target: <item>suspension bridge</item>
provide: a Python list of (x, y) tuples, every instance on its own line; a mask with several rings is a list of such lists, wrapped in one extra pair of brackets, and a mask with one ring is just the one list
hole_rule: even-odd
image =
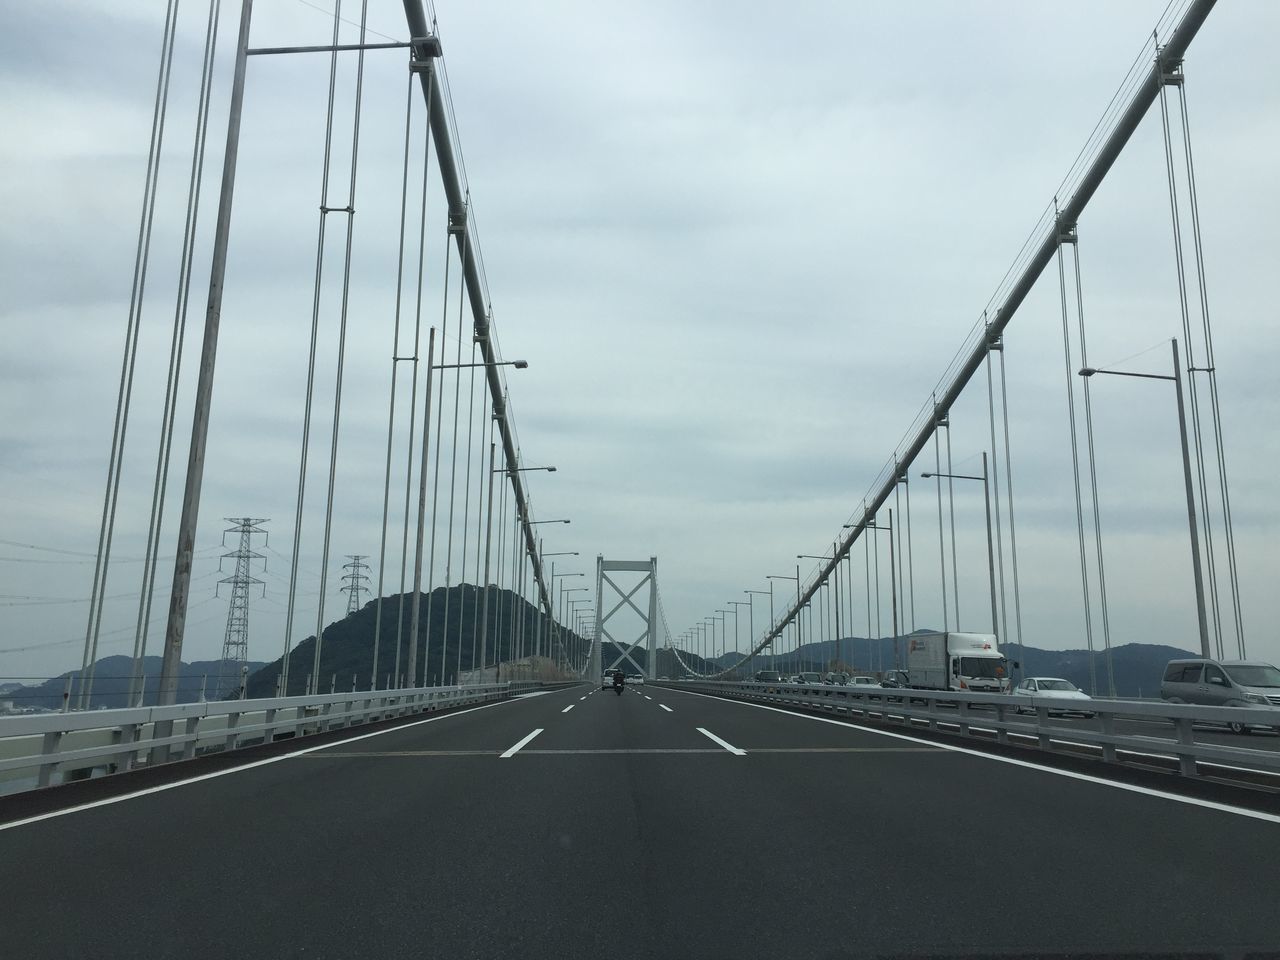
[[(1280, 944), (1270, 899), (1280, 825), (1280, 693), (1235, 704), (1189, 704), (1124, 689), (1119, 650), (1107, 493), (1099, 478), (1099, 427), (1132, 415), (1107, 394), (1115, 376), (1142, 379), (1142, 406), (1156, 409), (1178, 510), (1161, 513), (1161, 533), (1179, 545), (1166, 600), (1185, 612), (1188, 661), (1263, 661), (1271, 654), (1247, 614), (1231, 479), (1189, 99), (1196, 38), (1215, 16), (1214, 0), (1170, 0), (1006, 272), (934, 381), (898, 378), (917, 411), (858, 496), (842, 491), (826, 535), (694, 617), (681, 560), (568, 537), (573, 501), (546, 490), (559, 450), (524, 451), (515, 414), (537, 387), (536, 339), (486, 270), (477, 211), (489, 183), (468, 173), (445, 55), (450, 35), (428, 2), (306, 4), (309, 28), (265, 3), (208, 1), (196, 23), (171, 0), (164, 14), (107, 469), (92, 553), (5, 539), (6, 548), (93, 569), (79, 669), (47, 681), (62, 690), (51, 708), (0, 717), (0, 853), (13, 871), (0, 937), (15, 956), (745, 956), (1269, 956)], [(1154, 348), (1100, 367), (1087, 324), (1089, 242), (1107, 227), (1105, 183), (1142, 135), (1155, 144), (1174, 307)], [(1025, 519), (1051, 509), (1067, 518), (1069, 564), (1051, 573), (1078, 620), (1090, 700), (1082, 712), (1025, 687), (1031, 630)], [(1070, 499), (1051, 503), (1021, 481), (1038, 449), (1014, 444), (1019, 323), (1047, 306), (1061, 341), (1053, 394), (1062, 400)], [(243, 513), (266, 512), (254, 490), (287, 482), (289, 512), (221, 519), (203, 484), (231, 449), (214, 428), (227, 404), (275, 437), (282, 406), (302, 409), (288, 450), (232, 482)], [(921, 684), (910, 656), (936, 637), (978, 637), (1000, 664), (991, 687)], [(215, 677), (186, 673), (206, 586), (229, 604)], [(228, 382), (248, 328), (291, 313), (271, 361)], [(319, 184), (304, 185), (272, 159), (280, 143), (306, 133), (319, 142)], [(254, 265), (236, 251), (246, 234), (266, 236), (278, 262)], [(143, 316), (168, 319), (160, 349), (149, 356)], [(289, 269), (307, 280), (286, 302), (271, 284)], [(251, 626), (260, 615), (280, 627), (268, 652)], [(600, 426), (585, 420), (570, 442), (590, 444)], [(270, 125), (253, 108), (255, 94), (272, 100)]]

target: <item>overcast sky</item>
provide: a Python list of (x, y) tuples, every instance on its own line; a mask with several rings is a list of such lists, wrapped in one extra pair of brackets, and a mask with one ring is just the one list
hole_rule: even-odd
[[(595, 558), (658, 559), (663, 606), (674, 634), (829, 546), (858, 506), (982, 311), (1166, 7), (1166, 0), (1056, 3), (536, 4), (439, 1), (439, 28), (503, 356), (530, 362), (508, 378), (525, 463), (557, 465), (557, 474), (527, 474), (536, 517), (573, 523), (542, 527), (548, 551), (579, 550), (557, 568), (592, 572)], [(119, 375), (163, 17), (160, 0), (46, 0), (0, 13), (0, 330), (0, 675), (45, 677), (79, 665)], [(270, 517), (265, 598), (251, 604), (251, 657), (277, 658), (283, 641), (315, 258), (328, 59), (310, 54), (251, 62), (185, 660), (218, 656), (227, 596), (214, 597), (224, 516)], [(1249, 654), (1280, 661), (1279, 348), (1276, 314), (1280, 78), (1272, 66), (1280, 8), (1263, 0), (1218, 5), (1187, 55), (1187, 87)], [(370, 53), (365, 77), (346, 367), (325, 623), (343, 615), (342, 555), (378, 553), (392, 343), (406, 84), (402, 51)], [(1093, 402), (1112, 641), (1198, 646), (1175, 416), (1167, 384), (1113, 378), (1094, 381)], [(1006, 333), (1024, 639), (1045, 648), (1084, 647), (1057, 272), (1048, 269)], [(1081, 220), (1079, 248), (1091, 364), (1164, 373), (1180, 322), (1159, 114), (1150, 115)], [(135, 392), (100, 654), (131, 651), (174, 294), (206, 4), (187, 0), (182, 9)], [(295, 643), (315, 630), (335, 360), (343, 220), (330, 217)], [(207, 279), (238, 2), (225, 6), (163, 557), (172, 557)], [(989, 630), (981, 487), (956, 487), (961, 627)], [(922, 480), (913, 499), (916, 626), (941, 626), (936, 504)], [(326, 42), (329, 0), (258, 0), (253, 45)], [(443, 311), (444, 220), (439, 185), (429, 189), (423, 333), (448, 313), (447, 357), (457, 359), (457, 262)], [(955, 471), (974, 473), (989, 442), (983, 377), (953, 410)], [(332, 202), (345, 203), (354, 58), (339, 73)], [(459, 446), (454, 580), (468, 496), (468, 581), (474, 580), (478, 460), (466, 495), (465, 446)], [(399, 2), (370, 0), (369, 26), (399, 40), (407, 35)], [(159, 653), (171, 564), (162, 564), (149, 650)], [(421, 178), (421, 98), (414, 98), (411, 182)], [(446, 441), (437, 567), (443, 570), (450, 446)], [(404, 495), (403, 419), (392, 487)], [(387, 593), (398, 591), (398, 551), (388, 553)], [(454, 378), (448, 376), (444, 414), (450, 437)], [(466, 439), (468, 375), (463, 375), (461, 432)]]

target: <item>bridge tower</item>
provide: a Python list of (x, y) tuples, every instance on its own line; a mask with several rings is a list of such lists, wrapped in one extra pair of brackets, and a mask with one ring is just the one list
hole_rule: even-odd
[[(655, 676), (657, 647), (658, 596), (656, 574), (656, 556), (644, 561), (606, 560), (601, 554), (597, 558), (596, 624), (592, 649), (592, 672), (588, 675), (598, 678), (604, 669), (616, 667), (626, 660), (640, 673), (652, 680)], [(608, 625), (611, 618), (622, 612), (624, 608), (629, 608), (644, 623), (644, 630), (632, 641), (620, 640), (611, 634)], [(639, 580), (626, 591), (608, 574), (618, 572), (643, 574)], [(602, 645), (605, 639), (613, 643), (622, 651), (609, 665), (602, 662)], [(647, 585), (649, 587), (647, 609), (642, 609), (632, 598)], [(647, 653), (646, 665), (642, 668), (631, 655), (642, 642)], [(605, 609), (606, 587), (609, 591), (608, 600), (616, 600), (609, 609)]]

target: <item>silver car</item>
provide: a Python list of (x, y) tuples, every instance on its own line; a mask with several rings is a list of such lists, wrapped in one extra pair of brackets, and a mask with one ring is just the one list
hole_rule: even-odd
[[(1264, 708), (1280, 708), (1280, 671), (1273, 665), (1261, 662), (1235, 661), (1218, 662), (1205, 659), (1172, 660), (1167, 664), (1161, 687), (1161, 697), (1169, 702), (1217, 706)], [(1235, 733), (1248, 733), (1249, 725), (1233, 721), (1227, 725)]]

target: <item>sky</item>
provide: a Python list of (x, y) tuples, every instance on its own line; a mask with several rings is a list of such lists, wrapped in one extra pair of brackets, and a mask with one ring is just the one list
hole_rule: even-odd
[[(437, 3), (435, 11), (501, 356), (530, 366), (504, 373), (524, 464), (558, 469), (524, 474), (536, 519), (573, 521), (538, 528), (562, 572), (594, 574), (594, 559), (657, 559), (663, 611), (674, 636), (830, 548), (894, 454), (1047, 207), (1135, 58), (1144, 57), (1167, 2), (915, 3), (680, 4)], [(0, 675), (47, 677), (80, 665), (124, 343), (165, 8), (158, 1), (50, 0), (0, 14), (0, 329)], [(250, 613), (250, 657), (278, 658), (285, 638), (317, 245), (329, 62), (322, 54), (254, 58), (249, 65), (222, 322), (184, 659), (217, 657), (227, 614), (225, 517), (269, 518)], [(1279, 342), (1275, 313), (1280, 78), (1269, 66), (1280, 8), (1262, 0), (1218, 4), (1186, 56), (1186, 88), (1248, 655), (1280, 661)], [(399, 592), (410, 365), (400, 363), (386, 570), (378, 564), (392, 358), (412, 352), (423, 119), (399, 50), (370, 52), (364, 76), (330, 562), (321, 570), (346, 218), (327, 219), (307, 493), (298, 543), (296, 642), (345, 613), (341, 566), (347, 554), (369, 554), (386, 593)], [(1168, 383), (1097, 377), (1091, 399), (1111, 641), (1198, 646), (1176, 416)], [(1068, 421), (1063, 337), (1057, 268), (1048, 268), (1005, 333), (1022, 634), (1025, 643), (1062, 650), (1086, 645)], [(179, 263), (207, 4), (182, 4), (99, 655), (131, 652), (134, 639)], [(1079, 222), (1080, 274), (1090, 365), (1163, 373), (1182, 326), (1159, 111), (1149, 114)], [(191, 419), (239, 3), (223, 3), (177, 426), (147, 651), (160, 652)], [(435, 577), (475, 580), (483, 393), (466, 372), (445, 374)], [(445, 293), (445, 210), (433, 157), (428, 172), (420, 337), (435, 324), (447, 362), (471, 362), (466, 336), (458, 343), (457, 258)], [(911, 468), (913, 605), (900, 626), (942, 626), (937, 503), (919, 472), (933, 468), (931, 451)], [(961, 629), (990, 630), (982, 488), (958, 480), (954, 498)], [(327, 43), (333, 23), (328, 0), (258, 0), (252, 46)], [(952, 410), (953, 472), (976, 474), (990, 445), (985, 376), (979, 375)], [(330, 206), (347, 202), (355, 58), (344, 54), (335, 87)], [(407, 102), (412, 104), (400, 342), (393, 347)], [(864, 547), (856, 545), (850, 580), (856, 587), (843, 633), (866, 634)], [(370, 0), (370, 29), (406, 40), (401, 3)], [(1093, 540), (1089, 540), (1095, 644), (1102, 645)], [(460, 388), (459, 464), (452, 466), (453, 389)], [(891, 632), (886, 566), (879, 623), (870, 632)], [(449, 475), (454, 474), (454, 543), (447, 547)], [(755, 595), (752, 618), (759, 634), (769, 599)], [(1219, 515), (1220, 596), (1229, 597)], [(1007, 513), (1000, 546), (1012, 591)], [(1228, 652), (1236, 639), (1224, 606)]]

